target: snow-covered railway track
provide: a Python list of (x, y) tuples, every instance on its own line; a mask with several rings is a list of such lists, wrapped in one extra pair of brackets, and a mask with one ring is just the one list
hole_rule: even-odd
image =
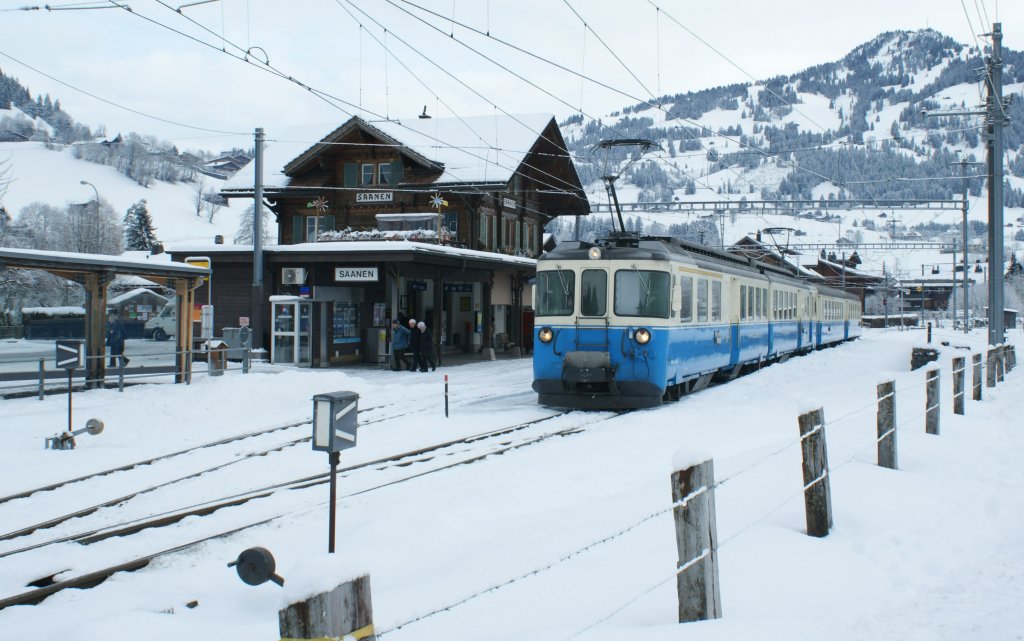
[[(276, 433), (310, 426), (311, 419), (303, 419), (276, 425), (210, 442), (198, 444), (184, 449), (74, 478), (0, 497), (0, 505), (20, 499), (25, 499), (41, 493), (46, 493), (69, 488), (109, 476), (133, 471), (142, 468), (170, 462), (197, 452), (228, 446), (234, 447), (243, 441), (254, 440)], [(0, 533), (0, 541), (9, 540), (30, 534), (38, 530), (54, 527), (69, 520), (89, 515), (103, 508), (121, 504), (136, 497), (177, 483), (195, 478), (253, 458), (260, 457), (308, 442), (311, 436), (304, 435), (252, 451), (215, 466), (197, 469), (183, 475), (174, 476), (158, 484), (141, 487), (135, 491), (94, 504), (4, 533)], [(401, 418), (428, 411), (422, 408), (413, 411), (362, 420), (363, 426)], [(481, 396), (475, 395), (465, 401), (457, 395), (453, 398), (457, 402), (479, 403), (499, 394)], [(364, 417), (395, 404), (389, 403), (359, 410), (359, 414)], [(0, 553), (0, 559), (6, 554)]]
[[(339, 501), (365, 494), (459, 466), (471, 464), (552, 439), (581, 433), (620, 414), (616, 413), (602, 413), (561, 412), (546, 417), (453, 440), (347, 467), (340, 470), (342, 478), (354, 479), (354, 472), (411, 469), (413, 473), (366, 485), (339, 497)], [(136, 557), (121, 563), (61, 580), (56, 579), (72, 570), (53, 571), (43, 570), (23, 583), (32, 590), (0, 599), (0, 609), (13, 605), (25, 605), (38, 603), (50, 595), (63, 589), (94, 587), (115, 573), (140, 569), (155, 559), (251, 528), (266, 524), (298, 511), (293, 507), (285, 512), (265, 513), (243, 526), (213, 533), (157, 552)], [(205, 517), (227, 508), (269, 497), (286, 490), (305, 490), (328, 482), (327, 474), (320, 474), (252, 490), (248, 492), (146, 519), (62, 538), (7, 552), (3, 556), (17, 555), (71, 541), (87, 546), (113, 537), (124, 537), (180, 522), (190, 516)], [(539, 434), (531, 433), (519, 434), (520, 438), (506, 438), (570, 414), (583, 420), (552, 430), (542, 430)], [(456, 458), (422, 470), (413, 466), (428, 464), (450, 455)], [(321, 498), (311, 497), (314, 501), (322, 502)], [(494, 439), (505, 439), (495, 444)]]

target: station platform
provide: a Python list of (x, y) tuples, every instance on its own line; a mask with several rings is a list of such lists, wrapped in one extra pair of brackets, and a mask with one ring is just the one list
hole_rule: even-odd
[[(452, 367), (469, 364), (491, 361), (531, 359), (533, 354), (524, 354), (512, 348), (496, 348), (492, 351), (495, 358), (491, 359), (487, 349), (482, 352), (465, 352), (461, 350), (455, 350), (443, 351), (438, 365), (439, 369), (443, 367)], [(343, 366), (364, 369), (387, 369), (389, 365), (373, 363), (360, 363)]]

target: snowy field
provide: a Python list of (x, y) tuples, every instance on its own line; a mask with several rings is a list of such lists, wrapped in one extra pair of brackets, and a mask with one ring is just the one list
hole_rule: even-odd
[[(337, 557), (345, 567), (371, 573), (375, 627), (388, 640), (536, 639), (643, 640), (827, 639), (978, 640), (1019, 639), (1024, 626), (1020, 605), (1024, 580), (1024, 471), (1019, 464), (1024, 438), (1018, 421), (1024, 390), (1016, 370), (979, 402), (968, 401), (966, 417), (952, 415), (950, 359), (984, 347), (985, 334), (963, 335), (940, 329), (942, 392), (941, 436), (924, 432), (924, 370), (909, 371), (910, 349), (925, 342), (924, 331), (870, 330), (857, 342), (790, 361), (656, 409), (621, 414), (559, 411), (536, 406), (529, 359), (477, 363), (412, 374), (366, 369), (320, 371), (265, 368), (249, 375), (198, 376), (190, 386), (165, 384), (78, 393), (74, 398), (75, 427), (94, 415), (107, 423), (103, 435), (81, 437), (76, 451), (44, 451), (43, 440), (67, 424), (67, 396), (1, 401), (0, 497), (238, 435), (310, 419), (313, 394), (347, 389), (360, 394), (359, 445), (342, 455), (342, 468), (501, 427), (533, 423), (511, 434), (417, 457), (411, 465), (380, 464), (341, 473), (339, 483)], [(283, 490), (213, 514), (88, 545), (50, 541), (328, 471), (327, 457), (299, 440), (311, 431), (307, 423), (0, 504), (0, 531), (9, 532), (162, 483), (168, 485), (17, 539), (0, 535), (0, 599), (28, 591), (27, 583), (52, 575), (58, 581), (208, 537), (207, 542), (159, 557), (137, 572), (117, 574), (95, 588), (58, 592), (38, 605), (0, 609), (5, 640), (144, 638), (151, 641), (190, 639), (278, 640), (277, 612), (311, 575), (327, 571), (327, 486)], [(675, 455), (714, 458), (723, 618), (705, 623), (676, 624), (675, 545), (669, 477)], [(824, 540), (805, 535), (797, 415), (820, 405), (825, 412), (835, 528)], [(875, 385), (896, 380), (899, 471), (875, 466)], [(272, 550), (285, 585), (246, 586), (227, 565), (244, 549), (259, 545)], [(445, 418), (442, 371), (450, 378), (450, 418)]]

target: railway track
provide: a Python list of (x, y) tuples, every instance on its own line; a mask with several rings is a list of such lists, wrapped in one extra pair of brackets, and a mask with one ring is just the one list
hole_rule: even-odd
[[(301, 419), (196, 445), (162, 455), (138, 461), (0, 497), (0, 505), (20, 499), (30, 498), (35, 495), (70, 487), (100, 478), (166, 462), (201, 451), (238, 443), (294, 428), (311, 425), (311, 419)], [(109, 499), (81, 509), (12, 531), (0, 534), (0, 542), (29, 534), (37, 530), (53, 527), (71, 519), (89, 515), (100, 509), (120, 504), (137, 496), (179, 482), (191, 479), (236, 464), (310, 441), (309, 435), (249, 453), (226, 463), (194, 471), (188, 474), (172, 478), (163, 483)], [(361, 422), (365, 426), (426, 412), (426, 408)], [(474, 395), (467, 400), (454, 394), (454, 402), (475, 403), (501, 397), (501, 393), (483, 396)], [(359, 415), (364, 416), (396, 404), (388, 403), (359, 410)]]
[[(429, 462), (447, 455), (455, 456), (458, 452), (445, 452), (463, 446), (470, 446), (461, 457), (441, 465), (359, 489), (339, 497), (343, 500), (463, 465), (470, 464), (559, 437), (581, 433), (620, 414), (616, 413), (602, 416), (586, 415), (591, 420), (534, 435), (528, 434), (519, 439), (498, 442), (496, 446), (477, 447), (482, 443), (490, 443), (564, 416), (570, 412), (560, 412), (545, 417), (440, 443), (350, 466), (339, 470), (343, 478), (363, 470), (406, 468)], [(250, 490), (239, 494), (138, 520), (58, 538), (3, 553), (0, 558), (26, 553), (61, 543), (73, 542), (89, 545), (114, 537), (126, 537), (151, 529), (171, 525), (189, 517), (204, 517), (221, 510), (271, 496), (279, 492), (309, 489), (329, 481), (326, 472)], [(154, 559), (181, 551), (211, 540), (225, 537), (250, 528), (268, 523), (297, 511), (290, 510), (284, 513), (272, 514), (250, 523), (97, 570), (59, 581), (55, 579), (68, 570), (52, 573), (26, 581), (25, 585), (34, 589), (0, 600), (0, 610), (9, 606), (34, 604), (63, 589), (94, 587), (115, 573), (136, 570), (146, 566)]]

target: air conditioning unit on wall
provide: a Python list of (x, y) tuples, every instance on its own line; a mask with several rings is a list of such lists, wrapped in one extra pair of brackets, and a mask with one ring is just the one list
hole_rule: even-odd
[(289, 285), (296, 285), (304, 283), (306, 278), (306, 270), (303, 268), (282, 268), (282, 284)]

